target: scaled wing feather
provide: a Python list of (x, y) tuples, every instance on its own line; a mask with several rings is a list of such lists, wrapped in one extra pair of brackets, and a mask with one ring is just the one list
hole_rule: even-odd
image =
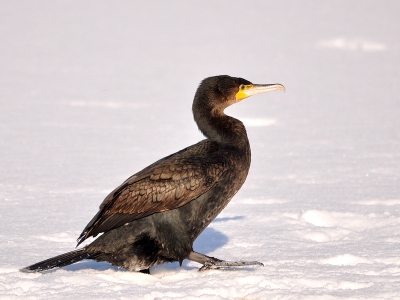
[[(225, 162), (218, 160), (214, 160), (216, 156), (210, 155), (199, 159), (197, 151), (202, 149), (192, 149), (201, 146), (203, 149), (205, 145), (200, 143), (160, 160), (131, 177), (122, 184), (106, 197), (102, 204), (98, 213), (88, 224), (78, 239), (78, 245), (90, 236), (96, 236), (98, 233), (105, 232), (123, 225), (134, 220), (156, 213), (178, 208), (195, 199), (209, 190), (218, 180), (225, 170)], [(194, 151), (193, 156), (187, 155)], [(195, 156), (195, 160), (190, 158)]]

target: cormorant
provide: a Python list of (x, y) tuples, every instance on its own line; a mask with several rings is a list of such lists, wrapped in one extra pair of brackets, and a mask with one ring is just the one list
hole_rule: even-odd
[(240, 121), (223, 113), (225, 108), (255, 94), (284, 89), (281, 84), (256, 85), (245, 79), (222, 75), (203, 79), (196, 92), (192, 108), (195, 122), (206, 138), (198, 143), (157, 161), (129, 178), (107, 196), (102, 203), (98, 212), (87, 225), (79, 237), (77, 246), (89, 237), (104, 233), (90, 244), (81, 248), (43, 261), (22, 269), (23, 272), (36, 272), (64, 266), (86, 259), (108, 262), (115, 266), (124, 268), (128, 270), (149, 273), (150, 267), (167, 262), (177, 261), (181, 264), (185, 258), (202, 264), (201, 270), (213, 268), (263, 264), (255, 261), (225, 261), (193, 251), (193, 243), (200, 234), (223, 209), (244, 183), (249, 170), (251, 157), (250, 147), (245, 127)]

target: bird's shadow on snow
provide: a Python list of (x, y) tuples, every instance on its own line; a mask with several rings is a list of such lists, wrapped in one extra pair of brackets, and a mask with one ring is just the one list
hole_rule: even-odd
[(215, 250), (221, 247), (227, 243), (228, 242), (228, 238), (227, 236), (211, 227), (207, 227), (195, 241), (193, 247), (193, 249), (197, 252), (204, 254), (206, 254)]
[[(225, 245), (229, 240), (227, 236), (211, 227), (207, 227), (195, 241), (193, 247), (194, 251), (204, 254), (208, 254)], [(127, 270), (115, 267), (110, 264), (106, 262), (98, 262), (91, 260), (85, 260), (62, 268), (67, 271), (93, 270), (102, 271), (112, 270), (117, 271), (125, 271)], [(237, 216), (233, 217), (216, 218), (213, 223), (230, 221), (235, 220), (240, 220), (244, 219), (244, 216)], [(177, 269), (180, 267), (178, 262), (173, 263), (169, 263), (163, 264), (161, 268), (169, 270)], [(184, 269), (193, 269), (193, 267), (188, 266), (186, 260), (183, 264)]]
[[(216, 230), (212, 227), (207, 227), (200, 235), (195, 241), (193, 247), (194, 251), (204, 254), (210, 253), (223, 246), (229, 241), (228, 237), (219, 231)], [(211, 224), (215, 223), (240, 220), (244, 219), (244, 216), (237, 216), (233, 217), (228, 217), (216, 218)]]

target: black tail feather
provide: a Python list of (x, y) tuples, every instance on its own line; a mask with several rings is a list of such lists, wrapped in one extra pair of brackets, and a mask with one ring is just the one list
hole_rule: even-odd
[(66, 266), (85, 259), (89, 259), (95, 256), (93, 253), (87, 253), (84, 247), (80, 249), (76, 250), (59, 255), (37, 263), (19, 270), (26, 273), (35, 272), (39, 272), (55, 268), (58, 268)]

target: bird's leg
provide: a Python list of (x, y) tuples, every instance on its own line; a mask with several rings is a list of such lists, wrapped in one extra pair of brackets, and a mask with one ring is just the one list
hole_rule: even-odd
[(199, 263), (204, 265), (198, 271), (202, 271), (210, 269), (214, 269), (231, 267), (246, 266), (258, 265), (263, 266), (263, 264), (259, 262), (255, 261), (225, 261), (212, 257), (207, 256), (203, 254), (192, 251), (191, 251), (189, 255), (188, 259)]

